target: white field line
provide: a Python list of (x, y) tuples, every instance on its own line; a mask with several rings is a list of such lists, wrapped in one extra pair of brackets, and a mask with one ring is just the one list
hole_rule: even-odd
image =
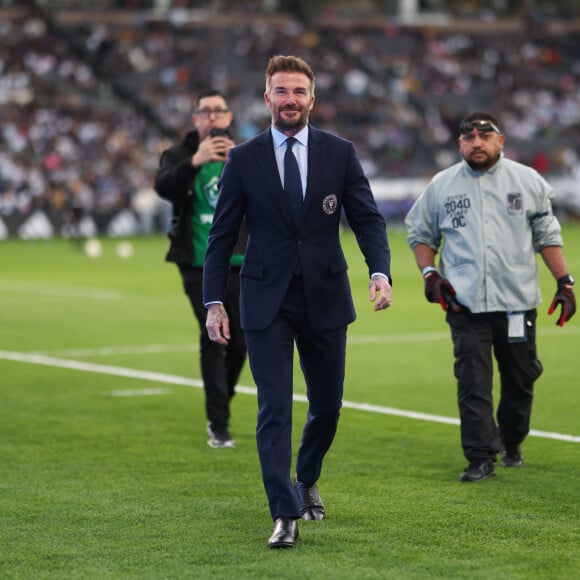
[(120, 300), (124, 297), (123, 293), (117, 290), (113, 290), (88, 288), (67, 286), (46, 285), (28, 282), (8, 281), (0, 281), (0, 292), (38, 295), (52, 297), (77, 298), (101, 300)]
[(43, 354), (48, 356), (69, 357), (100, 357), (124, 355), (159, 354), (174, 352), (189, 351), (199, 351), (199, 343), (161, 344), (138, 345), (118, 347), (80, 348), (74, 349), (44, 350), (36, 351), (36, 354)]
[[(203, 387), (202, 381), (179, 376), (128, 368), (62, 359), (39, 354), (33, 354), (0, 350), (0, 359), (18, 362), (48, 366), (73, 370), (97, 373), (151, 381), (159, 383), (178, 385), (199, 388)], [(459, 419), (453, 418), (362, 403), (343, 401), (343, 407), (368, 412), (386, 415), (392, 415), (417, 420), (455, 425), (459, 425)], [(530, 430), (530, 435), (538, 437), (576, 443), (580, 443), (580, 436), (534, 430)], [(237, 385), (236, 392), (256, 396), (256, 387)], [(300, 402), (307, 402), (306, 395), (294, 394), (294, 400)]]

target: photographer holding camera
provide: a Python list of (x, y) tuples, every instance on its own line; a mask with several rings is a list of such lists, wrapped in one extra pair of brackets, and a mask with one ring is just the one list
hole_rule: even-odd
[(174, 145), (162, 153), (155, 181), (157, 194), (171, 203), (173, 211), (172, 227), (169, 233), (170, 243), (166, 261), (176, 263), (182, 279), (184, 290), (189, 299), (200, 328), (200, 360), (206, 403), (208, 445), (215, 448), (234, 447), (236, 443), (229, 432), (230, 402), (235, 393), (235, 387), (246, 358), (246, 347), (239, 320), (239, 273), (242, 262), (246, 235), (242, 231), (231, 262), (225, 306), (230, 316), (232, 337), (226, 347), (208, 339), (206, 327), (207, 310), (202, 303), (202, 270), (218, 194), (218, 183), (230, 148), (235, 145), (229, 131), (233, 116), (227, 105), (224, 95), (218, 91), (210, 90), (199, 95), (192, 117), (195, 129), (188, 132), (182, 142)]

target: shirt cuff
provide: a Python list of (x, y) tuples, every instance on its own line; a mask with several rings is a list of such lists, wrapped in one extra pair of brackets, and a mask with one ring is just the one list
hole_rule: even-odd
[(385, 274), (381, 272), (376, 272), (372, 274), (371, 273), (370, 280), (375, 279), (378, 277), (382, 277), (386, 279), (392, 287), (392, 280), (391, 276)]

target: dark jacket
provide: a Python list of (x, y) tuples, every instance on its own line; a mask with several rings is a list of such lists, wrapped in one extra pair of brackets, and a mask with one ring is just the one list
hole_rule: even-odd
[(182, 142), (171, 147), (163, 152), (155, 180), (155, 189), (159, 196), (172, 204), (172, 225), (168, 234), (170, 245), (166, 257), (166, 261), (180, 263), (191, 263), (193, 259), (192, 234), (192, 205), (194, 180), (198, 170), (192, 166), (191, 160), (199, 145), (199, 136), (196, 130), (187, 133)]
[(284, 194), (277, 167), (270, 128), (249, 141), (231, 150), (222, 175), (222, 181), (204, 266), (204, 302), (223, 301), (230, 255), (235, 245), (237, 228), (245, 217), (250, 239), (241, 272), (241, 319), (244, 330), (262, 330), (269, 325), (280, 308), (299, 261), (303, 278), (304, 296), (310, 321), (319, 332), (343, 327), (354, 320), (355, 314), (347, 272), (347, 263), (340, 244), (340, 219), (343, 208), (368, 266), (369, 274), (380, 271), (390, 277), (390, 253), (384, 219), (378, 210), (372, 193), (352, 143), (311, 126), (309, 130), (307, 187), (300, 224), (295, 224), (288, 196)]
[[(198, 170), (192, 166), (191, 160), (200, 145), (198, 131), (194, 130), (187, 133), (182, 142), (171, 147), (163, 152), (155, 180), (155, 189), (159, 196), (172, 204), (172, 225), (168, 234), (170, 244), (165, 261), (191, 264), (193, 260), (192, 233), (192, 206), (195, 178)], [(234, 253), (244, 253), (247, 234), (243, 225)]]

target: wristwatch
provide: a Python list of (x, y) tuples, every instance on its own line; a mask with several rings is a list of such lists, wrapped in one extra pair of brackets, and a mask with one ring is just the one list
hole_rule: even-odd
[(566, 274), (558, 279), (557, 282), (558, 288), (568, 285), (572, 286), (576, 283), (574, 277), (569, 274)]

